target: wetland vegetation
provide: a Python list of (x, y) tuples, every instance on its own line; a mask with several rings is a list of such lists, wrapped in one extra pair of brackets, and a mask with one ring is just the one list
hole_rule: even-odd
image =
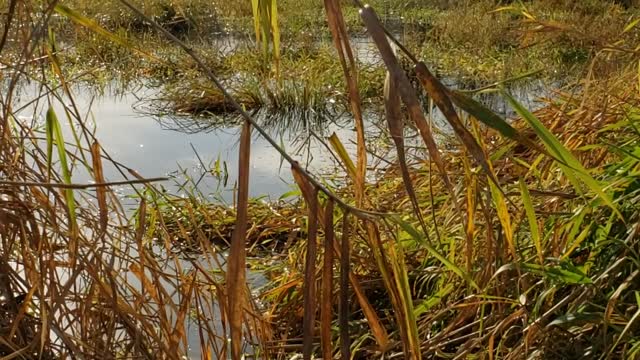
[[(265, 0), (241, 1), (165, 0), (0, 0), (0, 356), (12, 358), (102, 358), (419, 359), (633, 359), (640, 356), (640, 97), (640, 9), (635, 1), (565, 0), (372, 0), (367, 6), (358, 1)], [(106, 109), (135, 104), (139, 118), (95, 110), (102, 95), (108, 99)], [(271, 186), (275, 178), (283, 178), (286, 186)]]

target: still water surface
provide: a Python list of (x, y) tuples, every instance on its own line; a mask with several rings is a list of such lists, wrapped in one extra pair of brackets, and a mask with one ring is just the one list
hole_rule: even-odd
[[(211, 120), (178, 118), (178, 122), (192, 121), (201, 131), (185, 131), (184, 125), (174, 126), (176, 118), (168, 115), (160, 116), (149, 114), (139, 99), (151, 97), (154, 90), (143, 88), (120, 95), (107, 94), (103, 96), (94, 96), (88, 89), (78, 88), (74, 93), (74, 99), (82, 115), (87, 117), (85, 123), (94, 134), (105, 151), (116, 161), (136, 171), (145, 178), (168, 177), (168, 181), (160, 183), (167, 191), (180, 195), (192, 190), (197, 182), (197, 189), (211, 200), (232, 203), (237, 176), (239, 135), (241, 129), (237, 121), (229, 121), (227, 125), (205, 126)], [(354, 148), (352, 142), (355, 138), (355, 131), (344, 124), (344, 120), (333, 118), (320, 119), (321, 124), (310, 124), (308, 128), (291, 125), (291, 119), (280, 119), (271, 117), (268, 131), (287, 152), (314, 172), (319, 172), (335, 164), (330, 154), (310, 132), (324, 138), (335, 132), (349, 150)], [(268, 200), (275, 200), (292, 189), (292, 178), (288, 164), (284, 163), (279, 153), (254, 130), (251, 147), (250, 197), (266, 196)], [(47, 102), (42, 102), (37, 106), (30, 106), (18, 113), (18, 119), (43, 125)], [(53, 104), (63, 127), (65, 142), (73, 142), (73, 132), (64, 115), (63, 106)], [(104, 161), (106, 181), (120, 181), (124, 178), (113, 165)], [(79, 167), (73, 172), (74, 182), (82, 183), (93, 180)], [(34, 97), (34, 91), (24, 91), (16, 104), (25, 103)], [(130, 194), (126, 186), (116, 190), (123, 195)], [(221, 170), (217, 175), (215, 168)]]

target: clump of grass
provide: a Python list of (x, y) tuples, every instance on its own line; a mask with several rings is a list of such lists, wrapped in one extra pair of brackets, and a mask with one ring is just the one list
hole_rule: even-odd
[[(236, 220), (236, 210), (232, 207), (219, 204), (204, 203), (195, 198), (169, 197), (156, 205), (154, 210), (162, 213), (163, 224), (159, 223), (157, 218), (152, 213), (147, 215), (152, 228), (157, 230), (147, 235), (155, 238), (161, 243), (169, 242), (178, 252), (189, 251), (202, 251), (201, 244), (202, 240), (210, 241), (214, 246), (225, 248), (229, 246)], [(284, 203), (267, 203), (258, 199), (254, 199), (249, 202), (248, 213), (249, 220), (246, 241), (247, 248), (255, 249), (254, 255), (269, 252), (275, 253), (288, 248), (303, 236), (298, 209), (298, 204)]]
[[(347, 101), (340, 78), (340, 65), (333, 60), (333, 51), (325, 46), (308, 48), (288, 48), (283, 54), (281, 61), (281, 68), (286, 69), (279, 78), (271, 74), (272, 70), (261, 55), (252, 50), (239, 50), (225, 58), (221, 66), (224, 74), (228, 74), (225, 80), (237, 99), (249, 110), (263, 109), (272, 114), (300, 113), (305, 117), (320, 117), (332, 111), (341, 111)], [(219, 90), (192, 74), (187, 72), (183, 78), (167, 84), (160, 95), (155, 100), (160, 108), (167, 107), (175, 112), (200, 115), (208, 113), (213, 114), (224, 114), (232, 111)], [(363, 66), (360, 74), (361, 84), (361, 95), (366, 102), (378, 95), (383, 74), (379, 68)]]

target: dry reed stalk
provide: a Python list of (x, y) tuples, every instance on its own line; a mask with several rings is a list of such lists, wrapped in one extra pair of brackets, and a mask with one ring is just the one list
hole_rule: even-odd
[(246, 279), (246, 242), (248, 207), (248, 194), (250, 163), (251, 126), (249, 122), (245, 122), (241, 132), (239, 151), (239, 163), (236, 224), (233, 234), (228, 262), (227, 275), (228, 301), (227, 306), (230, 325), (231, 343), (231, 359), (238, 360), (242, 358), (242, 328), (246, 296), (245, 297)]

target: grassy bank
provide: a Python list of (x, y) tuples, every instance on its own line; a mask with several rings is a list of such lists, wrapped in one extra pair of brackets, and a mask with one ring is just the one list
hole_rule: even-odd
[[(372, 3), (379, 13), (383, 22), (414, 52), (430, 64), (439, 75), (456, 79), (464, 87), (478, 87), (537, 71), (535, 76), (549, 83), (571, 84), (585, 75), (589, 66), (605, 49), (622, 48), (617, 56), (626, 57), (640, 34), (635, 27), (624, 30), (639, 9), (607, 1), (563, 1), (539, 0), (522, 2), (475, 1), (377, 1)], [(293, 108), (322, 112), (331, 107), (341, 89), (339, 81), (340, 65), (334, 59), (327, 22), (318, 15), (324, 12), (321, 2), (278, 1), (283, 69), (282, 78), (276, 81), (274, 70), (252, 43), (254, 35), (250, 2), (210, 3), (201, 1), (152, 2), (139, 3), (143, 12), (178, 36), (203, 55), (210, 67), (230, 83), (236, 94), (248, 108), (266, 108), (274, 112), (287, 111)], [(58, 23), (58, 36), (69, 49), (60, 53), (66, 67), (78, 73), (93, 67), (103, 68), (89, 81), (117, 79), (124, 83), (145, 78), (167, 86), (164, 90), (165, 107), (173, 111), (201, 114), (225, 112), (228, 108), (219, 92), (202, 84), (188, 57), (153, 31), (150, 25), (115, 2), (107, 5), (82, 1), (64, 2), (122, 39), (125, 45), (115, 43), (84, 29), (75, 27), (62, 18)], [(362, 94), (366, 98), (380, 93), (382, 74), (379, 60), (363, 66)], [(366, 33), (359, 19), (356, 6), (345, 4), (344, 11), (348, 29), (355, 42)], [(602, 78), (614, 75), (624, 59), (602, 58), (590, 75)]]

